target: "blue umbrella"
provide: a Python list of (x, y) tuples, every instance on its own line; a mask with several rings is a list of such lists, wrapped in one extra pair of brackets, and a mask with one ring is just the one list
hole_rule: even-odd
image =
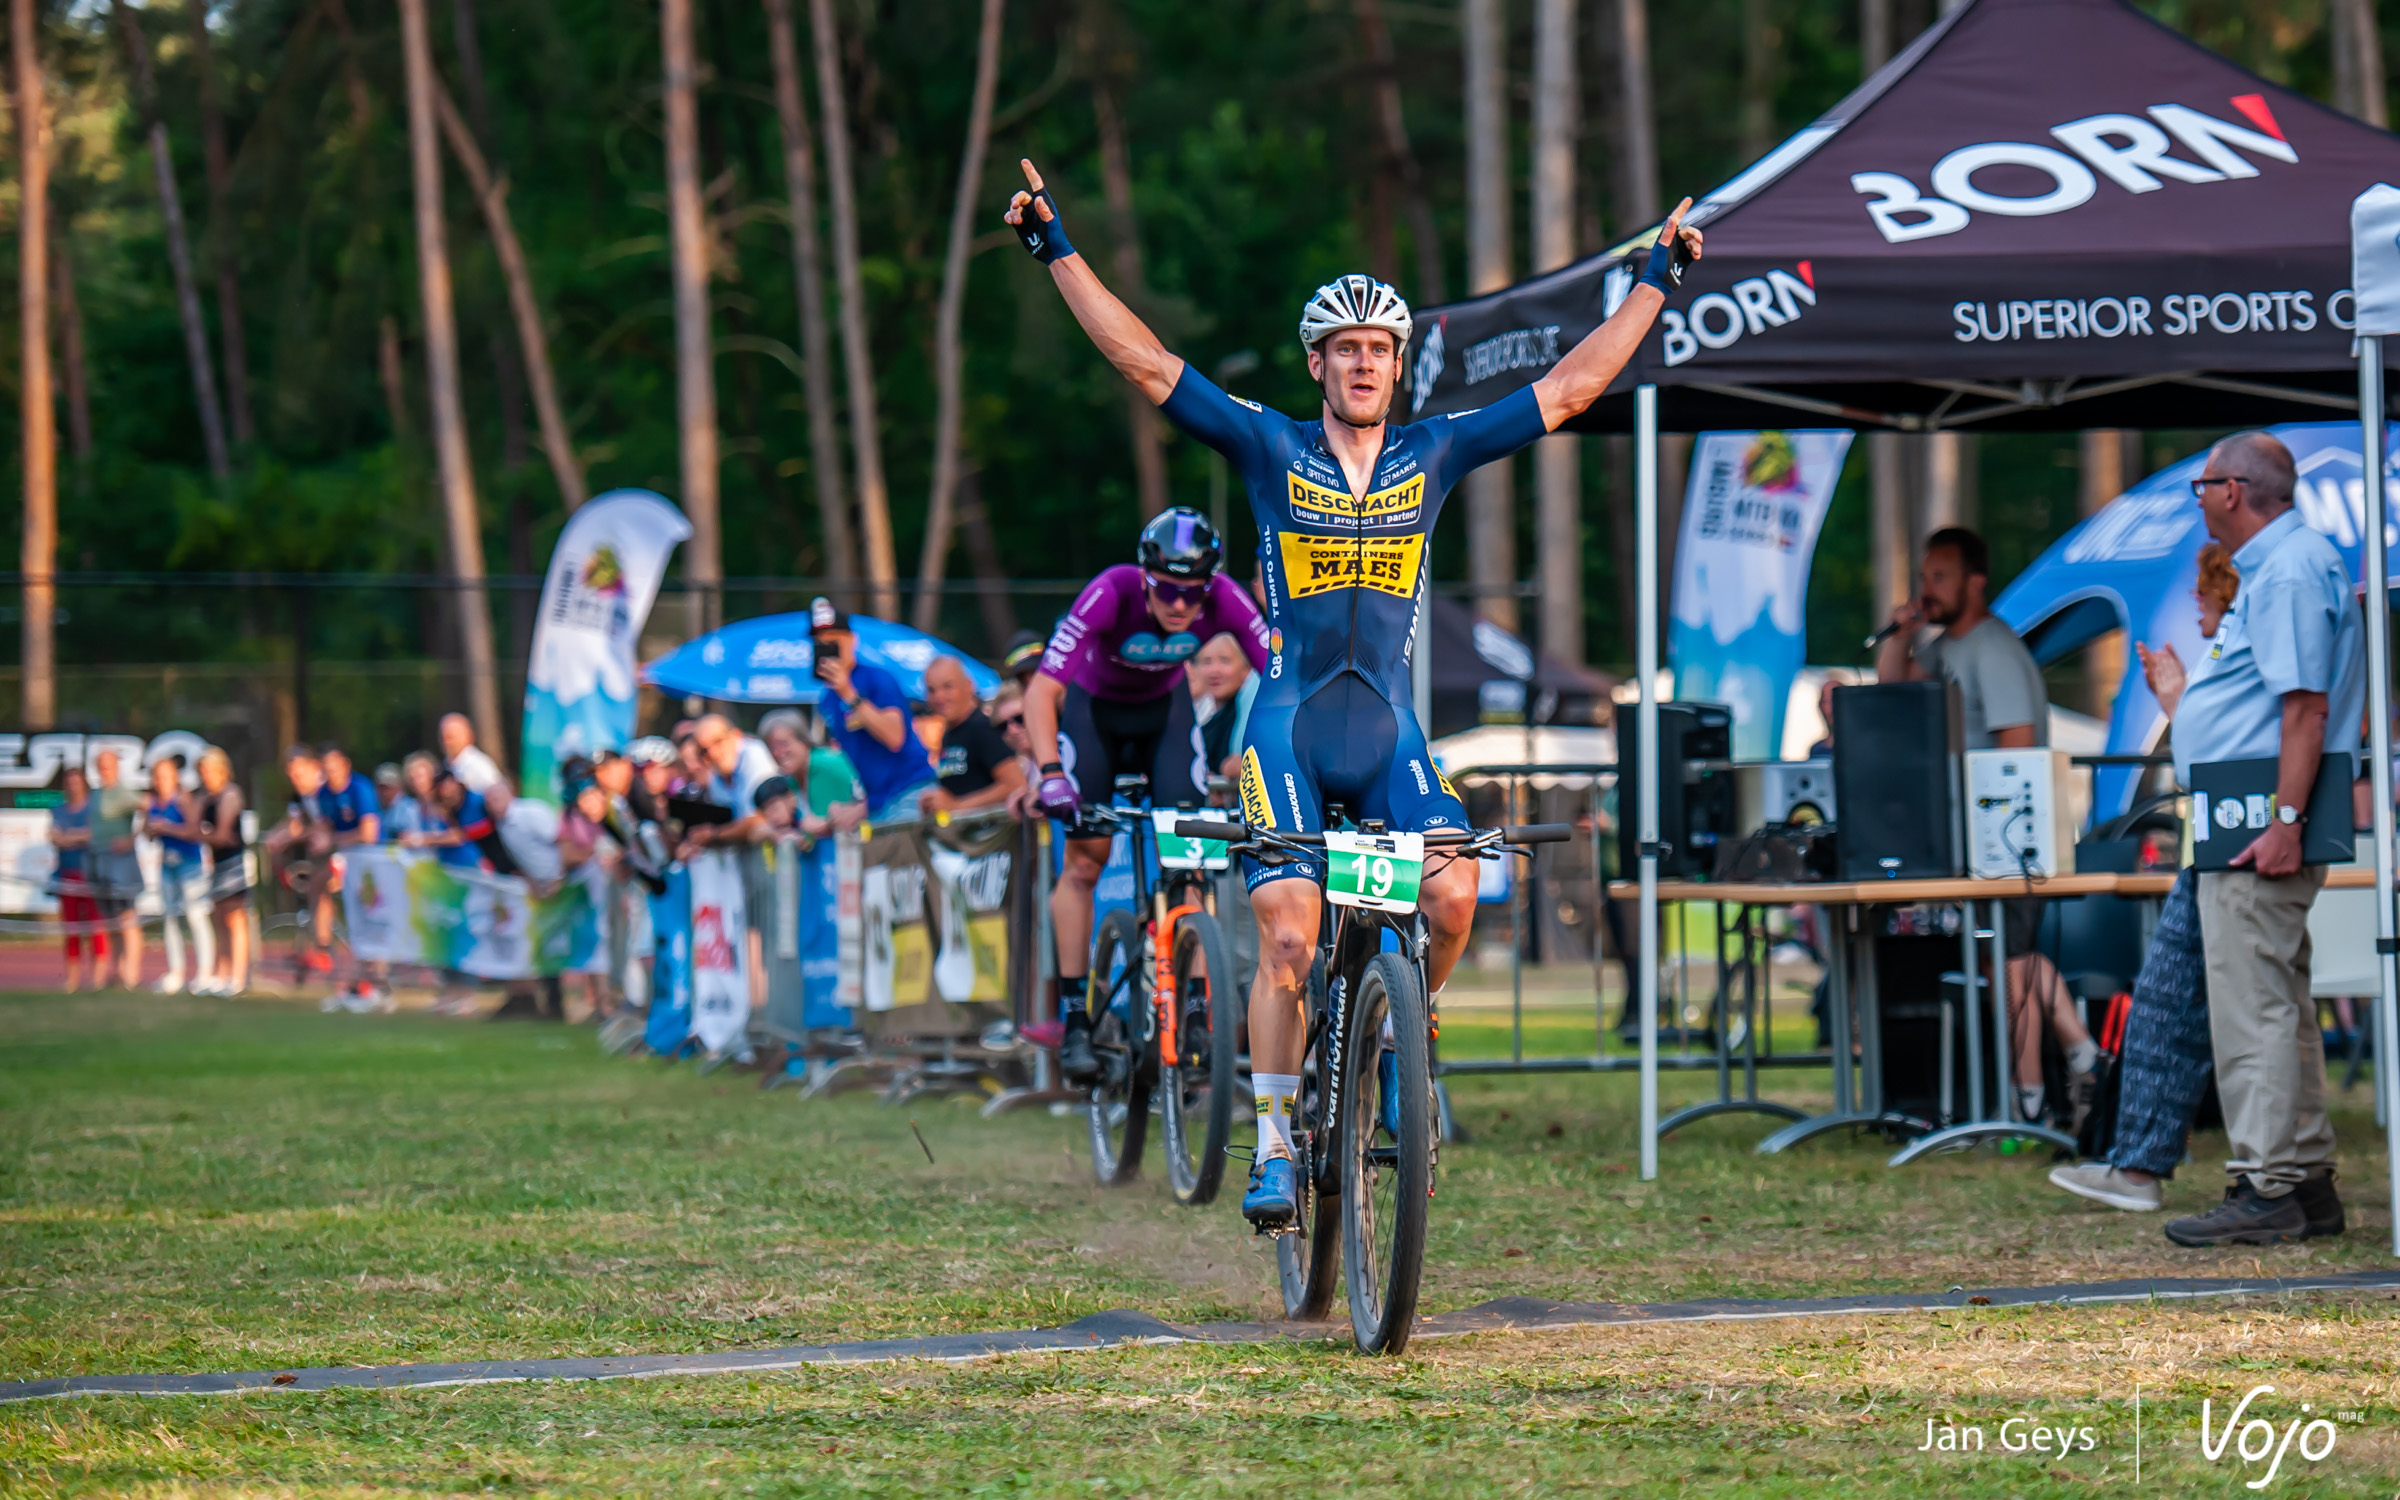
[[(814, 652), (806, 611), (738, 620), (688, 642), (643, 667), (642, 681), (664, 691), (742, 703), (765, 704), (814, 704), (824, 689), (813, 674)], [(905, 626), (863, 616), (851, 616), (860, 661), (889, 671), (912, 700), (924, 698), (924, 673), (938, 656), (949, 656), (961, 663), (980, 697), (996, 693), (1001, 681), (995, 672), (942, 641)]]
[[(2208, 540), (2188, 484), (2205, 467), (2205, 450), (2150, 475), (2060, 538), (2004, 590), (1992, 609), (2027, 641), (2037, 660), (2047, 664), (2119, 627), (2147, 646), (2171, 643), (2188, 666), (2203, 653), (2193, 598), (2199, 552)], [(2359, 576), (2364, 501), (2357, 422), (2286, 424), (2269, 428), (2293, 453), (2297, 475), (2295, 499), (2303, 520), (2335, 543), (2355, 577)], [(2128, 669), (2114, 697), (2107, 748), (2110, 753), (2145, 753), (2157, 738), (2164, 716), (2128, 648)], [(2103, 820), (2129, 807), (2138, 776), (2131, 767), (2105, 767), (2095, 776), (2095, 817)], [(2387, 438), (2387, 493), (2400, 475), (2400, 425)]]

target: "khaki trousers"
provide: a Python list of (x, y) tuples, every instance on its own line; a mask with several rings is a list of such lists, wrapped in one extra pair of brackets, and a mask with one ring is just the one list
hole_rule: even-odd
[(2327, 1112), (2322, 1042), (2312, 993), (2308, 914), (2328, 872), (2313, 865), (2288, 878), (2267, 879), (2244, 870), (2199, 874), (2198, 898), (2216, 1079), (2227, 1124), (2230, 1153), (2225, 1169), (2269, 1198), (2288, 1194), (2313, 1168), (2331, 1163), (2336, 1145)]

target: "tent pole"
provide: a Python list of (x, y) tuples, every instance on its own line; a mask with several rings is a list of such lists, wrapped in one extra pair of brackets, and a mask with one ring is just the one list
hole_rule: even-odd
[[(1636, 808), (1640, 883), (1637, 987), (1640, 1047), (1640, 1179), (1650, 1181), (1658, 1177), (1658, 987), (1660, 935), (1658, 890), (1659, 792), (1659, 722), (1656, 687), (1659, 653), (1658, 628), (1658, 390), (1654, 384), (1637, 387), (1636, 487), (1637, 531), (1637, 767)], [(1624, 801), (1620, 779), (1620, 816)]]
[[(2384, 1102), (2388, 1173), (2394, 1202), (2400, 1202), (2400, 1067), (2394, 1067), (2395, 1045), (2400, 1039), (2400, 988), (2395, 982), (2394, 823), (2390, 727), (2391, 695), (2385, 482), (2383, 368), (2379, 336), (2358, 338), (2361, 456), (2365, 498), (2363, 562), (2369, 681), (2369, 729), (2376, 881), (2378, 994), (2375, 1021), (2376, 1087)], [(2394, 1216), (2393, 1253), (2400, 1257), (2400, 1216)]]

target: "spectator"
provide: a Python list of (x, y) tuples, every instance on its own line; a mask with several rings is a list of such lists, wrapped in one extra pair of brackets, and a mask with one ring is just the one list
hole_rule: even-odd
[[(1203, 645), (1193, 658), (1189, 671), (1195, 716), (1200, 730), (1202, 755), (1214, 774), (1237, 779), (1242, 738), (1251, 704), (1257, 693), (1257, 678), (1236, 636), (1222, 632)], [(1207, 777), (1194, 778), (1204, 786)]]
[(777, 770), (788, 777), (793, 778), (796, 785), (805, 780), (810, 747), (803, 717), (796, 709), (775, 709), (762, 717), (757, 728), (757, 737), (765, 746)]
[[(160, 861), (159, 889), (168, 969), (155, 988), (158, 993), (179, 993), (194, 978), (204, 987), (215, 969), (214, 927), (208, 916), (207, 878), (196, 802), (187, 796), (180, 780), (184, 762), (180, 755), (164, 755), (151, 764), (152, 787), (143, 801), (143, 832), (158, 845)], [(187, 975), (184, 929), (190, 930), (193, 964)]]
[(1026, 777), (1000, 733), (983, 710), (963, 665), (953, 657), (937, 657), (924, 674), (927, 701), (945, 726), (937, 769), (937, 785), (924, 793), (921, 804), (925, 811), (954, 813), (1004, 806), (1026, 786)]
[(212, 921), (217, 930), (223, 962), (222, 972), (212, 980), (211, 993), (230, 996), (246, 993), (250, 969), (252, 942), (247, 834), (243, 826), (247, 800), (233, 780), (231, 762), (224, 750), (210, 746), (200, 756), (201, 795), (197, 802), (202, 840), (210, 850), (212, 865), (209, 888)]
[(438, 722), (438, 736), (447, 768), (468, 792), (480, 795), (503, 780), (502, 772), (492, 758), (476, 745), (472, 722), (462, 713), (447, 713)]
[(431, 752), (420, 750), (410, 753), (398, 767), (399, 785), (395, 793), (385, 804), (378, 828), (382, 842), (389, 844), (406, 844), (406, 834), (429, 832), (438, 823), (438, 813), (432, 809), (431, 801), (435, 781), (441, 770), (441, 762)]
[(663, 826), (669, 819), (668, 803), (677, 765), (677, 753), (672, 743), (660, 737), (652, 736), (635, 740), (627, 749), (627, 758), (633, 768), (632, 783), (627, 793), (628, 804), (640, 821)]
[(675, 795), (703, 799), (711, 772), (706, 752), (698, 737), (698, 720), (678, 724), (674, 737), (677, 754), (677, 774), (672, 788)]
[(332, 833), (317, 800), (323, 785), (323, 770), (315, 751), (297, 744), (285, 752), (284, 773), (294, 796), (282, 823), (261, 842), (264, 848), (281, 863), (283, 881), (312, 915), (301, 948), (300, 961), (303, 972), (329, 973), (332, 967), (330, 951), (330, 899), (321, 889), (330, 882), (326, 867), (333, 849)]
[(331, 831), (336, 850), (378, 843), (382, 803), (375, 790), (355, 775), (351, 760), (340, 746), (326, 743), (318, 753), (324, 782), (316, 794), (317, 805)]
[(1003, 675), (1022, 693), (1038, 670), (1047, 646), (1047, 637), (1030, 631), (1020, 630), (1010, 638), (1001, 661)]
[[(404, 835), (400, 842), (404, 847), (433, 849), (440, 864), (460, 869), (483, 870), (486, 866), (481, 843), (493, 834), (492, 822), (482, 797), (466, 788), (455, 776), (428, 761), (424, 773), (426, 784), (420, 796), (426, 826), (419, 832)], [(414, 781), (418, 770), (413, 764), (405, 768)]]
[(687, 832), (678, 856), (684, 858), (710, 846), (743, 846), (757, 843), (763, 835), (764, 824), (753, 809), (756, 787), (778, 772), (766, 745), (736, 728), (722, 715), (710, 714), (695, 723), (692, 740), (704, 756), (708, 771), (705, 799), (734, 812), (732, 822), (694, 827)]
[(2301, 820), (2324, 753), (2356, 753), (2364, 700), (2363, 621), (2340, 553), (2293, 510), (2294, 470), (2290, 452), (2271, 435), (2251, 431), (2218, 442), (2193, 486), (2210, 536), (2230, 549), (2241, 587), (2208, 658), (2189, 673), (2180, 699), (2173, 745), (2179, 782), (2188, 788), (2194, 764), (2271, 757), (2278, 761), (2277, 818), (2224, 870), (2199, 874), (2195, 896), (2207, 979), (2214, 1071), (2228, 1124), (2230, 1192), (2214, 1210), (2169, 1223), (2167, 1237), (2184, 1246), (2273, 1243), (2340, 1232), (2343, 1213), (2334, 1187), (2335, 1139), (2326, 1108), (2322, 1042), (2311, 987), (2307, 918), (2326, 870), (2304, 864)]
[(65, 991), (97, 988), (106, 971), (107, 944), (90, 874), (93, 806), (89, 783), (83, 768), (70, 766), (61, 775), (64, 803), (51, 809), (50, 841), (56, 850), (52, 890), (57, 897), (64, 935)]
[(97, 779), (90, 828), (90, 872), (101, 919), (115, 926), (118, 949), (118, 986), (129, 991), (138, 988), (142, 961), (142, 935), (136, 905), (144, 884), (135, 850), (135, 821), (143, 805), (140, 795), (120, 784), (122, 762), (116, 750), (103, 748), (92, 759)]
[[(1877, 650), (1879, 680), (1890, 683), (1942, 677), (1957, 685), (1963, 710), (1965, 750), (2036, 747), (2049, 744), (2049, 708), (2045, 683), (2030, 653), (2006, 623), (1988, 611), (1988, 549), (1982, 537), (1964, 527), (1945, 527), (1927, 537), (1921, 561), (1918, 597), (1901, 603), (1890, 619), (1896, 630)], [(2098, 1050), (2053, 964), (2035, 948), (2045, 902), (2036, 898), (2007, 901), (2003, 920), (2010, 1025), (2020, 1118), (2039, 1121), (2046, 1107), (2041, 1054), (2044, 1021), (2066, 1054), (2072, 1123), (2078, 1128), (2093, 1096)], [(1927, 624), (1943, 627), (1941, 635), (1917, 644), (1918, 629)]]
[(856, 638), (844, 614), (821, 596), (810, 605), (816, 674), (826, 690), (819, 703), (828, 727), (852, 765), (864, 790), (865, 815), (878, 821), (917, 817), (924, 792), (934, 785), (934, 768), (910, 721), (908, 697), (888, 671), (857, 659)]
[[(585, 1013), (568, 1019), (604, 1022), (616, 1011), (607, 976), (619, 968), (615, 948), (625, 921), (613, 898), (620, 888), (626, 846), (618, 835), (612, 795), (592, 773), (565, 782), (566, 804), (559, 817), (556, 846), (564, 880), (583, 880), (595, 906), (609, 912), (605, 927), (611, 951), (603, 955), (599, 968), (578, 973), (585, 1002)], [(613, 752), (602, 752), (614, 765), (626, 764)], [(595, 760), (592, 769), (595, 774), (603, 762)]]
[[(380, 812), (387, 814), (397, 799), (404, 794), (404, 779), (400, 765), (395, 762), (378, 763), (373, 773), (372, 782)], [(379, 842), (391, 842), (388, 833), (381, 832), (379, 823)]]
[(483, 843), (487, 858), (496, 853), (491, 846), (495, 841), (513, 869), (501, 872), (519, 874), (539, 895), (555, 891), (564, 873), (560, 845), (562, 813), (537, 799), (519, 797), (504, 779), (481, 794), (493, 831)]
[(1019, 791), (1009, 800), (1009, 811), (1020, 818), (1039, 815), (1035, 810), (1038, 790), (1037, 764), (1033, 758), (1025, 726), (1023, 695), (1015, 682), (1003, 683), (988, 712), (1017, 763), (1022, 780)]

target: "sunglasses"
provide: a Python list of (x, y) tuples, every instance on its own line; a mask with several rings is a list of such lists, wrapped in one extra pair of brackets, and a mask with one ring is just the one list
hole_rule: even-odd
[(2208, 488), (2213, 486), (2247, 482), (2246, 476), (2223, 476), (2219, 477), (2203, 477), (2190, 481), (2190, 488), (2195, 498), (2206, 500)]
[(1023, 726), (1024, 716), (1020, 714), (1013, 714), (1002, 717), (995, 721), (998, 728), (1004, 731), (1010, 728)]
[(1204, 600), (1209, 587), (1208, 582), (1182, 585), (1145, 574), (1147, 588), (1163, 603), (1179, 606), (1198, 604)]

